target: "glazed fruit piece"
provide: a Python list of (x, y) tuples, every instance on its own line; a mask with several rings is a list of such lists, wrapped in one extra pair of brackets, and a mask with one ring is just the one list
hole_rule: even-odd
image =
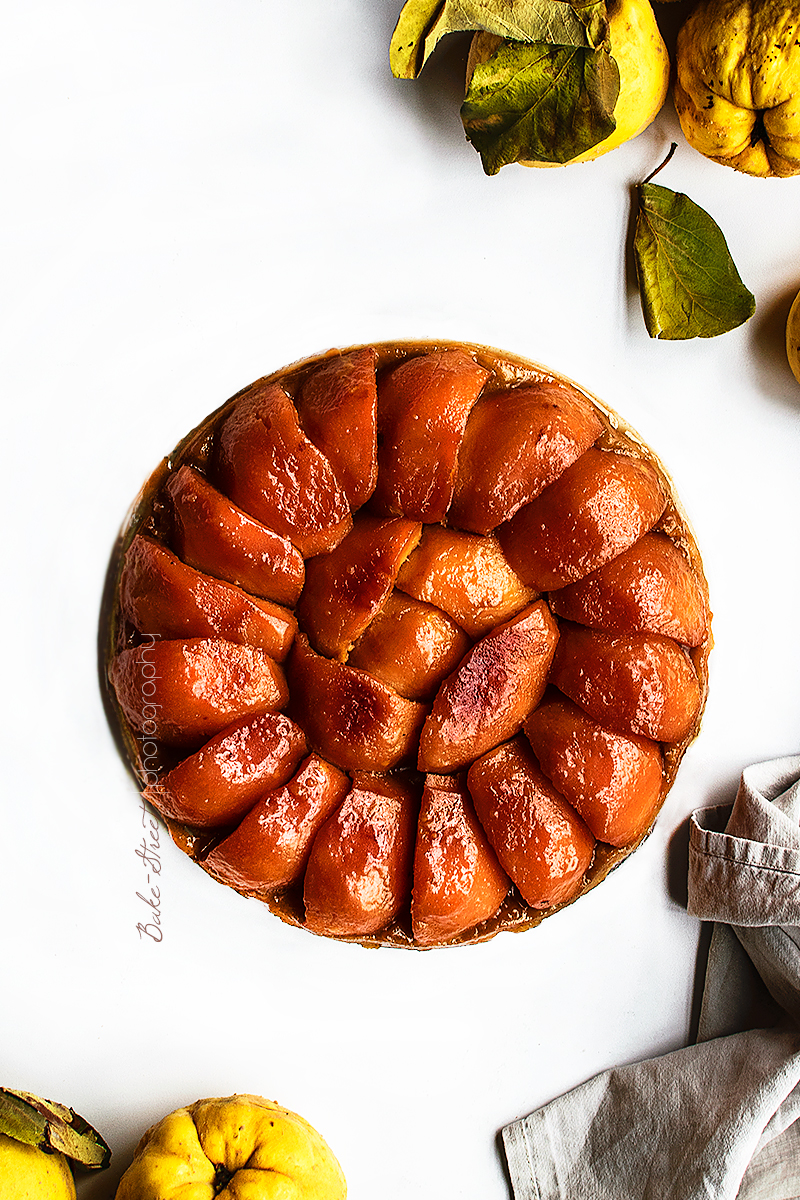
[(348, 665), (366, 671), (406, 698), (421, 701), (431, 698), (444, 678), (454, 670), (470, 646), (469, 638), (443, 611), (395, 590), (388, 597), (385, 605), (356, 643), (348, 658)]
[(335, 354), (308, 376), (300, 389), (296, 403), (301, 424), (307, 437), (328, 459), (353, 511), (363, 505), (373, 492), (377, 479), (377, 427), (376, 351), (368, 347), (345, 354)]
[(433, 525), (425, 525), (419, 545), (399, 570), (396, 587), (415, 598), (431, 604), (445, 612), (472, 638), (479, 637), (501, 621), (508, 619), (536, 597), (536, 593), (523, 584), (507, 562), (495, 538), (478, 536)]
[(307, 928), (318, 934), (364, 936), (380, 930), (408, 905), (410, 899), (414, 840), (419, 801), (410, 784), (398, 778), (355, 773), (352, 789), (340, 807), (325, 823), (313, 842), (305, 876), (304, 895)]
[(457, 670), (440, 687), (420, 737), (418, 766), (421, 771), (448, 772), (459, 770), (520, 730), (524, 720), (542, 697), (558, 639), (558, 628), (544, 601), (538, 601), (510, 621), (498, 626), (472, 647)]
[(685, 556), (671, 540), (662, 533), (648, 533), (628, 550), (580, 581), (551, 593), (549, 599), (551, 609), (558, 615), (580, 624), (610, 632), (645, 632), (666, 636), (692, 648), (700, 645), (708, 635), (708, 614), (704, 593), (697, 575)]
[(585, 576), (627, 549), (656, 523), (665, 508), (667, 496), (654, 468), (644, 460), (612, 452), (589, 449), (535, 500), (518, 512), (508, 525), (498, 531), (498, 538), (509, 562), (527, 584), (542, 591), (556, 589)]
[(297, 631), (297, 623), (291, 611), (271, 602), (251, 596), (235, 586), (202, 574), (184, 563), (158, 543), (148, 538), (136, 536), (127, 551), (120, 587), (123, 614), (139, 632), (148, 637), (178, 638), (195, 637), (220, 637), (239, 644), (259, 647), (279, 662), (285, 658)]
[(242, 395), (220, 425), (216, 465), (220, 486), (236, 505), (270, 528), (291, 540), (301, 554), (306, 557), (330, 550), (346, 535), (352, 524), (347, 498), (328, 460), (302, 432), (293, 402), (278, 384), (258, 382)]
[(443, 945), (496, 914), (510, 887), (510, 881), (500, 865), (477, 818), (463, 779), (450, 776), (427, 775), (424, 785), (415, 848), (411, 916), (415, 943), (425, 946)]
[(551, 682), (600, 723), (614, 729), (669, 743), (678, 742), (692, 730), (701, 705), (701, 690), (695, 669), (687, 652), (670, 639), (647, 634), (611, 635), (567, 622), (560, 622), (560, 636), (551, 673)]
[(650, 826), (659, 805), (663, 783), (663, 762), (659, 745), (654, 741), (604, 728), (569, 700), (555, 693), (537, 707), (525, 722), (524, 730), (543, 772), (583, 819), (597, 840), (619, 847), (633, 844)]
[(306, 736), (299, 727), (282, 713), (262, 713), (237, 720), (206, 743), (199, 751), (185, 759), (161, 779), (145, 788), (144, 797), (166, 817), (198, 827), (209, 828), (228, 825), (242, 817), (260, 796), (288, 781), (307, 752)]
[(409, 359), (380, 377), (378, 395), (379, 477), (372, 504), (376, 512), (402, 515), (431, 524), (444, 520), (454, 491), (457, 458), (468, 416), (490, 373), (463, 350), (440, 350)]
[(148, 642), (121, 651), (110, 663), (109, 676), (119, 703), (130, 725), (136, 730), (170, 745), (195, 748), (243, 715), (282, 709), (288, 700), (286, 681), (280, 666), (262, 650), (217, 639), (192, 639)]
[(172, 543), (179, 558), (195, 569), (237, 585), (256, 596), (264, 596), (282, 605), (293, 606), (300, 595), (304, 578), (304, 561), (291, 542), (250, 517), (219, 492), (204, 476), (187, 464), (168, 476), (165, 488), (173, 509), (173, 526)]
[(478, 817), (501, 864), (527, 903), (536, 908), (545, 908), (568, 901), (579, 889), (594, 852), (594, 838), (583, 821), (543, 774), (526, 740), (520, 735), (512, 741), (500, 746), (475, 762), (468, 772), (468, 787)]
[(403, 562), (419, 541), (422, 529), (420, 524), (401, 517), (383, 518), (358, 514), (350, 533), (333, 551), (309, 560), (306, 570), (306, 583), (296, 612), (311, 645), (323, 655), (345, 662), (350, 647), (384, 605)]
[(421, 727), (427, 712), (426, 706), (406, 699), (366, 673), (315, 654), (302, 636), (298, 636), (286, 665), (291, 693), (291, 714), (306, 732), (310, 743), (325, 759), (345, 770), (385, 772), (414, 756)]
[(512, 516), (518, 509), (532, 500), (597, 439), (603, 427), (589, 401), (573, 388), (558, 383), (543, 382), (487, 394), (475, 406), (468, 420), (460, 453), (455, 491), (447, 522), (457, 528), (487, 534)]
[(203, 865), (212, 875), (247, 893), (270, 892), (290, 884), (302, 877), (313, 838), (330, 814), (343, 800), (351, 786), (349, 777), (315, 754), (304, 760), (294, 777), (285, 784), (261, 797), (243, 818), (237, 828), (205, 857)]

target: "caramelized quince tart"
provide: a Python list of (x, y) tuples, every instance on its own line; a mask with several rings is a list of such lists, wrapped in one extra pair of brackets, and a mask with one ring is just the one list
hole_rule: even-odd
[(567, 378), (517, 357), (476, 345), (441, 342), (363, 346), (313, 357), (254, 382), (200, 424), (149, 478), (119, 539), (106, 609), (109, 695), (117, 728), (145, 798), (160, 812), (177, 844), (215, 878), (316, 934), (374, 944), (427, 947), (483, 940), (504, 929), (526, 929), (596, 885), (647, 836), (698, 726), (705, 699), (710, 636), (707, 588), (698, 549), (667, 474), (654, 454), (613, 412)]

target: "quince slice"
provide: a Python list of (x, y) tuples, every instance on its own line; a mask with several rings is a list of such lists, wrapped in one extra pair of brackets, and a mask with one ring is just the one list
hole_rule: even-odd
[(352, 789), (339, 808), (325, 823), (313, 842), (304, 881), (304, 895), (307, 929), (328, 936), (365, 936), (383, 929), (410, 901), (414, 840), (419, 804), (418, 798), (409, 782), (387, 776), (355, 773)]
[(545, 381), (486, 394), (473, 408), (466, 426), (459, 458), (455, 491), (448, 515), (448, 522), (457, 528), (487, 535), (551, 483), (596, 440), (601, 431), (601, 423), (591, 403), (575, 389), (559, 383)]
[(498, 626), (472, 647), (459, 667), (440, 687), (420, 736), (418, 766), (421, 771), (446, 772), (460, 769), (482, 754), (518, 732), (527, 716), (542, 697), (558, 639), (558, 628), (544, 601), (538, 601), (510, 621)]
[(251, 596), (236, 586), (203, 574), (183, 562), (160, 544), (137, 534), (127, 551), (120, 584), (122, 613), (142, 635), (149, 637), (220, 637), (232, 642), (259, 647), (279, 662), (286, 657), (297, 630), (297, 622), (289, 610), (270, 601)]
[(363, 505), (373, 492), (377, 479), (377, 416), (376, 351), (369, 346), (346, 354), (335, 354), (309, 375), (303, 383), (296, 399), (296, 405), (302, 427), (306, 435), (328, 459), (353, 511)]
[(317, 655), (302, 635), (298, 635), (286, 665), (291, 691), (291, 713), (307, 733), (311, 745), (328, 761), (344, 770), (387, 771), (413, 756), (420, 729), (427, 713), (425, 705), (406, 699), (367, 673)]
[(584, 820), (597, 840), (619, 847), (632, 845), (648, 828), (657, 811), (664, 782), (661, 749), (654, 741), (604, 728), (569, 700), (556, 694), (542, 702), (525, 722), (524, 731), (545, 774)]
[(241, 716), (282, 709), (288, 700), (286, 681), (280, 666), (261, 649), (237, 644), (220, 639), (193, 638), (148, 643), (122, 650), (109, 665), (109, 677), (124, 715), (136, 732), (174, 746), (198, 747)]
[(629, 547), (655, 524), (665, 508), (667, 497), (655, 469), (643, 459), (592, 448), (579, 457), (561, 476), (497, 532), (498, 539), (509, 562), (524, 582), (542, 591), (557, 589), (588, 574)]
[(388, 598), (385, 605), (355, 644), (348, 658), (349, 665), (366, 671), (408, 699), (422, 701), (430, 699), (445, 677), (454, 670), (470, 646), (469, 638), (442, 610), (394, 590)]
[(613, 635), (566, 622), (560, 622), (560, 636), (553, 663), (550, 679), (553, 684), (600, 723), (614, 729), (669, 743), (678, 743), (691, 731), (701, 707), (702, 695), (696, 671), (687, 652), (671, 639), (647, 634)]
[(448, 776), (428, 775), (425, 780), (416, 838), (411, 916), (414, 940), (418, 945), (429, 946), (446, 944), (494, 915), (508, 892), (510, 883), (477, 818), (464, 780)]
[(328, 554), (316, 556), (307, 562), (305, 586), (297, 607), (297, 616), (312, 646), (321, 654), (344, 661), (352, 644), (368, 626), (391, 592), (400, 567), (419, 540), (422, 530), (421, 524), (401, 517), (383, 518), (358, 514), (350, 532), (340, 544)]
[(231, 834), (211, 850), (203, 861), (204, 868), (217, 878), (249, 894), (264, 894), (292, 883), (302, 875), (314, 837), (331, 812), (342, 802), (350, 787), (350, 780), (346, 775), (316, 755), (310, 755), (303, 761), (295, 775), (283, 786), (263, 794)]
[(586, 626), (616, 633), (645, 632), (666, 636), (690, 647), (701, 645), (708, 633), (708, 605), (698, 576), (681, 550), (664, 534), (651, 532), (640, 538), (631, 548), (579, 581), (549, 594), (550, 609), (559, 616)]
[(714, 161), (752, 175), (787, 177), (800, 173), (800, 8), (796, 1), (772, 0), (702, 0), (691, 10), (677, 37), (677, 73), (674, 89), (674, 103), (684, 135), (692, 146)]
[(238, 508), (202, 475), (190, 466), (184, 464), (168, 478), (165, 488), (173, 508), (173, 526), (172, 542), (179, 557), (197, 570), (232, 583), (257, 596), (264, 596), (282, 605), (294, 606), (304, 584), (304, 566), (302, 557), (290, 541), (258, 522)]
[(477, 815), (501, 864), (526, 902), (534, 908), (545, 908), (568, 901), (579, 889), (594, 852), (595, 840), (585, 823), (543, 774), (527, 741), (520, 735), (477, 760), (469, 769), (467, 780)]
[(403, 515), (424, 522), (434, 523), (443, 520), (451, 501), (455, 484), (456, 464), (468, 416), (490, 372), (461, 349), (448, 349), (411, 358), (381, 377), (378, 391), (379, 477), (371, 506), (378, 512)]
[(305, 733), (282, 713), (261, 713), (239, 719), (212, 738), (198, 751), (185, 759), (159, 780), (145, 788), (144, 796), (164, 816), (198, 827), (214, 827), (229, 824), (241, 817), (264, 792), (282, 785), (288, 780), (307, 751)]
[(350, 529), (352, 520), (347, 499), (328, 459), (303, 433), (294, 404), (278, 384), (257, 382), (240, 397), (219, 428), (216, 452), (216, 470), (222, 490), (236, 505), (268, 527), (290, 539), (304, 557), (326, 552), (338, 544)]
[(397, 586), (401, 591), (443, 610), (472, 638), (479, 637), (501, 621), (510, 617), (536, 598), (537, 593), (524, 585), (507, 561), (496, 539), (427, 524), (417, 547), (403, 564), (397, 576)]

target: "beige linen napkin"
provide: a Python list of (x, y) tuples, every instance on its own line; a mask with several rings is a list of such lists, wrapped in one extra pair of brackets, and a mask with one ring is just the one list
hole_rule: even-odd
[(655, 1059), (605, 1072), (503, 1129), (502, 1134), (515, 1200), (735, 1200), (785, 1200), (800, 1196), (796, 1118), (800, 1117), (800, 755), (745, 769), (734, 805), (697, 811), (690, 820), (689, 912), (714, 924), (704, 984), (697, 1043)]

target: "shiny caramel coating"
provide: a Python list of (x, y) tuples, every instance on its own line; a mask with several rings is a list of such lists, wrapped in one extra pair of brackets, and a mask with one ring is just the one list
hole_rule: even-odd
[(343, 800), (351, 786), (349, 777), (313, 753), (305, 759), (294, 776), (281, 787), (276, 788), (259, 797), (234, 830), (204, 858), (205, 869), (223, 881), (248, 893), (264, 893), (291, 884), (303, 876), (312, 841), (326, 819)]
[(468, 787), (478, 817), (501, 864), (527, 903), (536, 909), (566, 902), (579, 888), (593, 855), (595, 840), (583, 821), (543, 774), (526, 739), (520, 736), (498, 747), (473, 763), (468, 772)]
[(179, 558), (197, 570), (237, 585), (256, 596), (262, 596), (289, 607), (295, 604), (303, 587), (304, 567), (302, 556), (289, 540), (263, 525), (237, 507), (196, 470), (185, 463), (168, 477), (165, 488), (173, 510), (172, 545)]
[(303, 730), (282, 713), (261, 713), (240, 718), (209, 740), (194, 754), (186, 758), (159, 780), (145, 789), (145, 798), (167, 817), (196, 827), (209, 828), (228, 825), (244, 815), (260, 795), (287, 782), (307, 752), (307, 742)]

